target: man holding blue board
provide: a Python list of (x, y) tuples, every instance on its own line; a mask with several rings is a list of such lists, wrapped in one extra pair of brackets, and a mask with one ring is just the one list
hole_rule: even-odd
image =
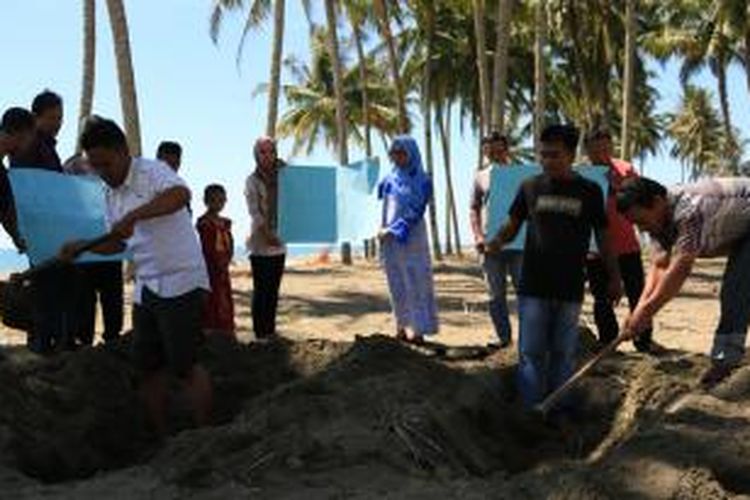
[(488, 251), (499, 251), (517, 235), (522, 225), (527, 224), (519, 297), (519, 358), (518, 379), (519, 391), (526, 406), (533, 407), (566, 381), (574, 371), (578, 339), (578, 323), (583, 299), (586, 257), (589, 251), (592, 230), (607, 268), (609, 297), (614, 301), (619, 300), (621, 285), (617, 264), (611, 253), (602, 190), (597, 183), (583, 177), (572, 169), (579, 137), (579, 131), (572, 125), (550, 125), (541, 134), (541, 157), (543, 172), (524, 181), (509, 211), (509, 218), (488, 246)]
[(512, 342), (512, 335), (506, 296), (507, 281), (509, 275), (517, 292), (521, 270), (522, 251), (508, 248), (498, 252), (488, 252), (485, 243), (488, 216), (487, 211), (490, 199), (491, 174), (494, 169), (507, 168), (510, 163), (507, 137), (494, 130), (482, 139), (482, 151), (488, 164), (477, 172), (471, 196), (470, 213), (471, 228), (474, 236), (475, 247), (481, 259), (490, 297), (489, 304), (490, 315), (498, 342), (489, 344), (494, 347), (507, 348)]

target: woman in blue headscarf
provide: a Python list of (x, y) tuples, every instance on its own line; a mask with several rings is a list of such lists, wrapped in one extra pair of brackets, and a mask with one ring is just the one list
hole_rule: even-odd
[(397, 136), (388, 153), (394, 165), (393, 171), (379, 184), (378, 195), (383, 201), (382, 223), (379, 237), (382, 243), (382, 256), (396, 322), (397, 338), (421, 343), (423, 336), (437, 333), (438, 325), (431, 260), (424, 217), (424, 212), (433, 192), (431, 179), (423, 170), (421, 157), (416, 141), (410, 136)]

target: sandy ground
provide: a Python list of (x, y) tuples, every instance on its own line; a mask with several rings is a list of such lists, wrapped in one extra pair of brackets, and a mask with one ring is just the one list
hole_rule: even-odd
[[(413, 348), (391, 339), (392, 325), (382, 272), (374, 264), (360, 263), (351, 268), (300, 262), (291, 265), (284, 281), (280, 319), (281, 340), (265, 344), (250, 342), (248, 269), (236, 269), (235, 282), (240, 344), (212, 337), (201, 348), (199, 358), (212, 374), (215, 391), (214, 423), (209, 428), (191, 429), (186, 399), (175, 392), (170, 405), (171, 435), (159, 440), (146, 429), (137, 390), (139, 377), (128, 362), (128, 339), (113, 347), (88, 349), (41, 358), (19, 346), (23, 335), (4, 330), (0, 359), (0, 498), (108, 499), (347, 498), (375, 499), (598, 498), (749, 498), (750, 483), (750, 366), (745, 366), (712, 392), (697, 388), (698, 375), (708, 366), (707, 352), (716, 320), (722, 260), (700, 262), (682, 295), (661, 314), (656, 324), (656, 339), (670, 349), (658, 356), (638, 354), (627, 346), (598, 365), (574, 392), (577, 410), (572, 427), (559, 427), (520, 407), (514, 385), (515, 350), (492, 352), (482, 346), (492, 338), (482, 281), (475, 262), (454, 260), (438, 265), (436, 275), (442, 330), (434, 340), (446, 346)], [(583, 334), (582, 362), (592, 339)], [(582, 321), (592, 323), (589, 301)]]
[[(322, 338), (339, 341), (353, 340), (356, 336), (393, 333), (393, 326), (384, 275), (378, 264), (360, 260), (351, 268), (334, 263), (322, 264), (298, 259), (289, 265), (282, 284), (278, 331), (284, 336), (296, 340)], [(495, 339), (487, 311), (485, 286), (476, 259), (465, 257), (436, 264), (436, 291), (439, 303), (440, 333), (433, 340), (450, 345), (483, 345)], [(705, 353), (710, 349), (714, 329), (718, 319), (718, 296), (724, 263), (722, 259), (700, 261), (679, 297), (667, 306), (655, 320), (655, 339), (666, 347), (692, 352)], [(251, 279), (249, 275), (249, 265), (238, 265), (233, 267), (233, 281), (239, 340), (246, 341), (252, 340), (250, 312)], [(19, 332), (0, 327), (0, 344), (11, 345), (22, 343), (25, 337)], [(591, 298), (587, 296), (581, 322), (594, 328)], [(516, 298), (510, 285), (509, 302), (514, 328), (517, 332)], [(623, 300), (617, 316), (622, 319), (627, 311)], [(126, 316), (126, 331), (130, 326), (130, 312)], [(131, 286), (127, 288), (129, 308)]]

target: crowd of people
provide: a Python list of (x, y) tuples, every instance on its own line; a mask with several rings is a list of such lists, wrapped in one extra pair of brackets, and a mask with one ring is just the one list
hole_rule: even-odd
[[(506, 293), (509, 277), (518, 295), (518, 387), (523, 403), (535, 406), (574, 373), (579, 340), (578, 324), (587, 280), (594, 300), (594, 314), (601, 347), (629, 338), (640, 352), (653, 352), (652, 318), (679, 291), (697, 257), (729, 254), (721, 295), (721, 315), (712, 352), (713, 364), (702, 380), (708, 387), (727, 377), (743, 358), (747, 323), (750, 319), (750, 243), (750, 181), (743, 179), (710, 179), (669, 190), (652, 180), (639, 177), (630, 163), (612, 157), (612, 139), (606, 128), (589, 131), (583, 141), (590, 163), (607, 167), (609, 192), (574, 171), (580, 132), (572, 125), (550, 125), (541, 132), (541, 173), (524, 181), (515, 195), (505, 223), (496, 234), (487, 234), (492, 170), (515, 167), (506, 137), (494, 131), (481, 140), (486, 163), (476, 176), (470, 202), (471, 227), (488, 286), (490, 315), (497, 339), (491, 347), (502, 350), (514, 345)], [(85, 124), (78, 143), (83, 153), (61, 163), (55, 140), (63, 122), (63, 99), (48, 90), (36, 96), (30, 109), (10, 108), (0, 122), (0, 162), (8, 156), (10, 168), (37, 168), (69, 175), (98, 175), (105, 185), (108, 238), (90, 251), (105, 255), (131, 254), (130, 270), (124, 274), (121, 261), (86, 263), (76, 262), (87, 242), (71, 241), (58, 254), (61, 264), (41, 270), (33, 276), (33, 324), (29, 332), (29, 349), (42, 354), (94, 343), (96, 301), (102, 303), (104, 343), (116, 342), (123, 327), (123, 275), (134, 277), (132, 358), (143, 374), (142, 394), (155, 429), (164, 432), (169, 375), (180, 380), (193, 405), (196, 424), (209, 421), (212, 395), (210, 376), (196, 358), (198, 342), (208, 334), (236, 338), (230, 267), (234, 254), (233, 222), (221, 215), (227, 200), (227, 189), (215, 183), (205, 188), (203, 199), (206, 209), (193, 226), (190, 190), (179, 174), (183, 148), (171, 140), (160, 143), (155, 160), (131, 156), (124, 131), (112, 120), (92, 116)], [(397, 339), (417, 344), (438, 331), (438, 311), (424, 214), (434, 192), (431, 178), (424, 170), (417, 142), (411, 136), (397, 136), (387, 151), (393, 167), (380, 183), (376, 193), (382, 201), (380, 240), (382, 263), (391, 300)], [(252, 322), (256, 341), (266, 342), (276, 336), (276, 317), (287, 249), (278, 232), (279, 171), (283, 166), (274, 140), (263, 136), (254, 145), (255, 170), (247, 177), (244, 193), (251, 222), (246, 243), (253, 275)], [(0, 168), (0, 221), (20, 252), (26, 247), (18, 228), (8, 173)], [(641, 245), (634, 223), (650, 235), (654, 243), (649, 274), (644, 273)], [(624, 291), (631, 311), (620, 328), (614, 308)], [(523, 251), (505, 248), (526, 225)], [(562, 413), (571, 405), (569, 400), (559, 406)]]

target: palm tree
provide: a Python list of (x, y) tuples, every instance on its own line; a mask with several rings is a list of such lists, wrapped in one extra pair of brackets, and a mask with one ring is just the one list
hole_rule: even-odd
[[(81, 136), (84, 119), (91, 115), (94, 94), (95, 70), (96, 22), (95, 16), (96, 12), (95, 4), (95, 0), (83, 0), (83, 62), (82, 85), (79, 110), (78, 131), (78, 137)], [(81, 147), (77, 140), (76, 153), (81, 153)]]
[(387, 47), (388, 61), (390, 69), (392, 81), (396, 89), (399, 121), (399, 131), (402, 133), (407, 133), (409, 129), (408, 117), (406, 107), (406, 101), (404, 85), (400, 75), (400, 63), (396, 48), (396, 43), (391, 28), (391, 20), (389, 12), (393, 7), (388, 4), (393, 0), (374, 0), (373, 5), (377, 16), (379, 29)]
[(534, 124), (534, 147), (537, 159), (540, 160), (540, 140), (541, 132), (544, 126), (546, 107), (546, 81), (545, 48), (547, 44), (547, 31), (546, 0), (537, 0), (535, 7), (535, 34), (534, 57), (534, 112), (533, 116)]
[[(335, 151), (339, 151), (333, 68), (330, 52), (327, 47), (327, 36), (325, 28), (314, 27), (310, 40), (311, 54), (309, 65), (301, 63), (293, 58), (288, 58), (285, 64), (294, 82), (281, 87), (289, 105), (278, 125), (278, 136), (293, 138), (292, 154), (311, 154), (316, 145), (322, 142)], [(369, 57), (366, 61), (368, 77), (367, 83), (368, 109), (363, 108), (362, 89), (358, 68), (349, 68), (344, 73), (343, 82), (346, 111), (348, 139), (360, 146), (365, 142), (360, 130), (367, 116), (374, 130), (385, 136), (392, 136), (398, 133), (398, 114), (396, 110), (396, 95), (386, 70)], [(260, 85), (256, 92), (267, 92), (269, 85)]]
[(476, 59), (479, 83), (480, 95), (480, 135), (484, 135), (490, 129), (491, 105), (489, 73), (487, 58), (487, 51), (485, 17), (486, 13), (485, 4), (485, 0), (473, 0), (473, 17), (476, 42)]
[[(451, 135), (451, 107), (447, 107), (444, 114), (441, 106), (438, 106), (436, 116), (436, 121), (438, 125), (442, 144), (446, 183), (446, 253), (451, 254), (454, 246), (457, 254), (461, 257), (461, 243), (454, 189), (453, 188), (451, 161), (450, 139)], [(451, 244), (451, 235), (453, 235), (454, 241), (453, 247)]]
[(734, 10), (729, 8), (731, 1), (723, 0), (715, 2), (711, 0), (688, 0), (680, 2), (664, 2), (661, 12), (663, 29), (650, 35), (647, 39), (647, 46), (655, 57), (661, 60), (665, 60), (672, 56), (682, 57), (680, 76), (684, 86), (706, 66), (716, 79), (726, 147), (725, 156), (730, 159), (736, 170), (739, 159), (739, 146), (732, 126), (727, 88), (727, 69), (734, 62), (744, 62), (738, 50), (740, 36), (733, 29), (732, 15)]
[(512, 0), (499, 0), (498, 5), (496, 27), (496, 41), (494, 61), (494, 70), (492, 106), (492, 128), (502, 133), (504, 130), (505, 101), (508, 87), (508, 57), (511, 34), (512, 4)]
[(637, 35), (636, 30), (636, 0), (626, 0), (626, 16), (625, 55), (623, 86), (622, 111), (621, 150), (621, 157), (626, 160), (629, 160), (631, 155), (630, 145), (631, 139), (630, 135), (632, 116), (632, 103), (634, 83), (634, 68), (635, 62), (636, 40)]
[[(422, 101), (425, 141), (425, 149), (424, 153), (427, 172), (432, 177), (434, 173), (432, 139), (432, 105), (431, 101), (433, 64), (432, 63), (434, 46), (435, 18), (435, 6), (431, 0), (416, 2), (416, 9), (419, 15), (421, 23), (424, 29), (424, 52)], [(428, 206), (428, 216), (432, 240), (433, 254), (437, 260), (442, 260), (442, 255), (437, 220), (435, 197), (432, 197)]]
[(334, 91), (336, 103), (336, 120), (337, 138), (338, 158), (340, 165), (348, 165), (348, 159), (346, 105), (344, 96), (343, 81), (343, 71), (340, 57), (339, 46), (339, 42), (337, 34), (337, 17), (335, 4), (335, 0), (325, 0), (325, 7), (327, 22), (327, 34), (328, 48), (333, 66), (334, 87)]
[(126, 134), (131, 154), (138, 157), (142, 150), (138, 108), (136, 90), (126, 13), (122, 0), (106, 0), (112, 32), (117, 66), (122, 111)]
[(364, 32), (367, 15), (367, 2), (363, 0), (343, 0), (343, 4), (351, 27), (357, 53), (360, 82), (360, 89), (362, 97), (362, 109), (365, 110), (364, 117), (364, 130), (365, 152), (367, 157), (372, 157), (371, 127), (371, 123), (367, 110), (370, 108), (369, 103), (369, 95), (367, 91), (368, 82), (367, 59), (364, 48)]
[[(244, 43), (250, 31), (258, 27), (267, 20), (273, 6), (273, 40), (270, 73), (270, 84), (268, 88), (268, 111), (266, 127), (266, 136), (275, 137), (278, 115), (281, 74), (283, 52), (283, 41), (285, 21), (285, 6), (286, 0), (278, 0), (274, 3), (270, 0), (252, 0), (247, 9), (248, 13), (237, 52), (237, 62), (241, 57)], [(220, 31), (223, 17), (226, 12), (245, 9), (245, 2), (241, 0), (215, 0), (212, 14), (210, 20), (210, 34), (212, 39), (216, 44)], [(309, 11), (309, 0), (303, 0), (303, 7)]]
[(670, 116), (671, 122), (667, 129), (668, 136), (673, 140), (674, 144), (671, 150), (671, 155), (679, 159), (683, 165), (683, 182), (685, 166), (690, 170), (690, 180), (694, 180), (706, 173), (716, 173), (722, 168), (723, 144), (724, 140), (722, 123), (716, 111), (712, 105), (712, 97), (709, 90), (687, 85), (678, 111)]

